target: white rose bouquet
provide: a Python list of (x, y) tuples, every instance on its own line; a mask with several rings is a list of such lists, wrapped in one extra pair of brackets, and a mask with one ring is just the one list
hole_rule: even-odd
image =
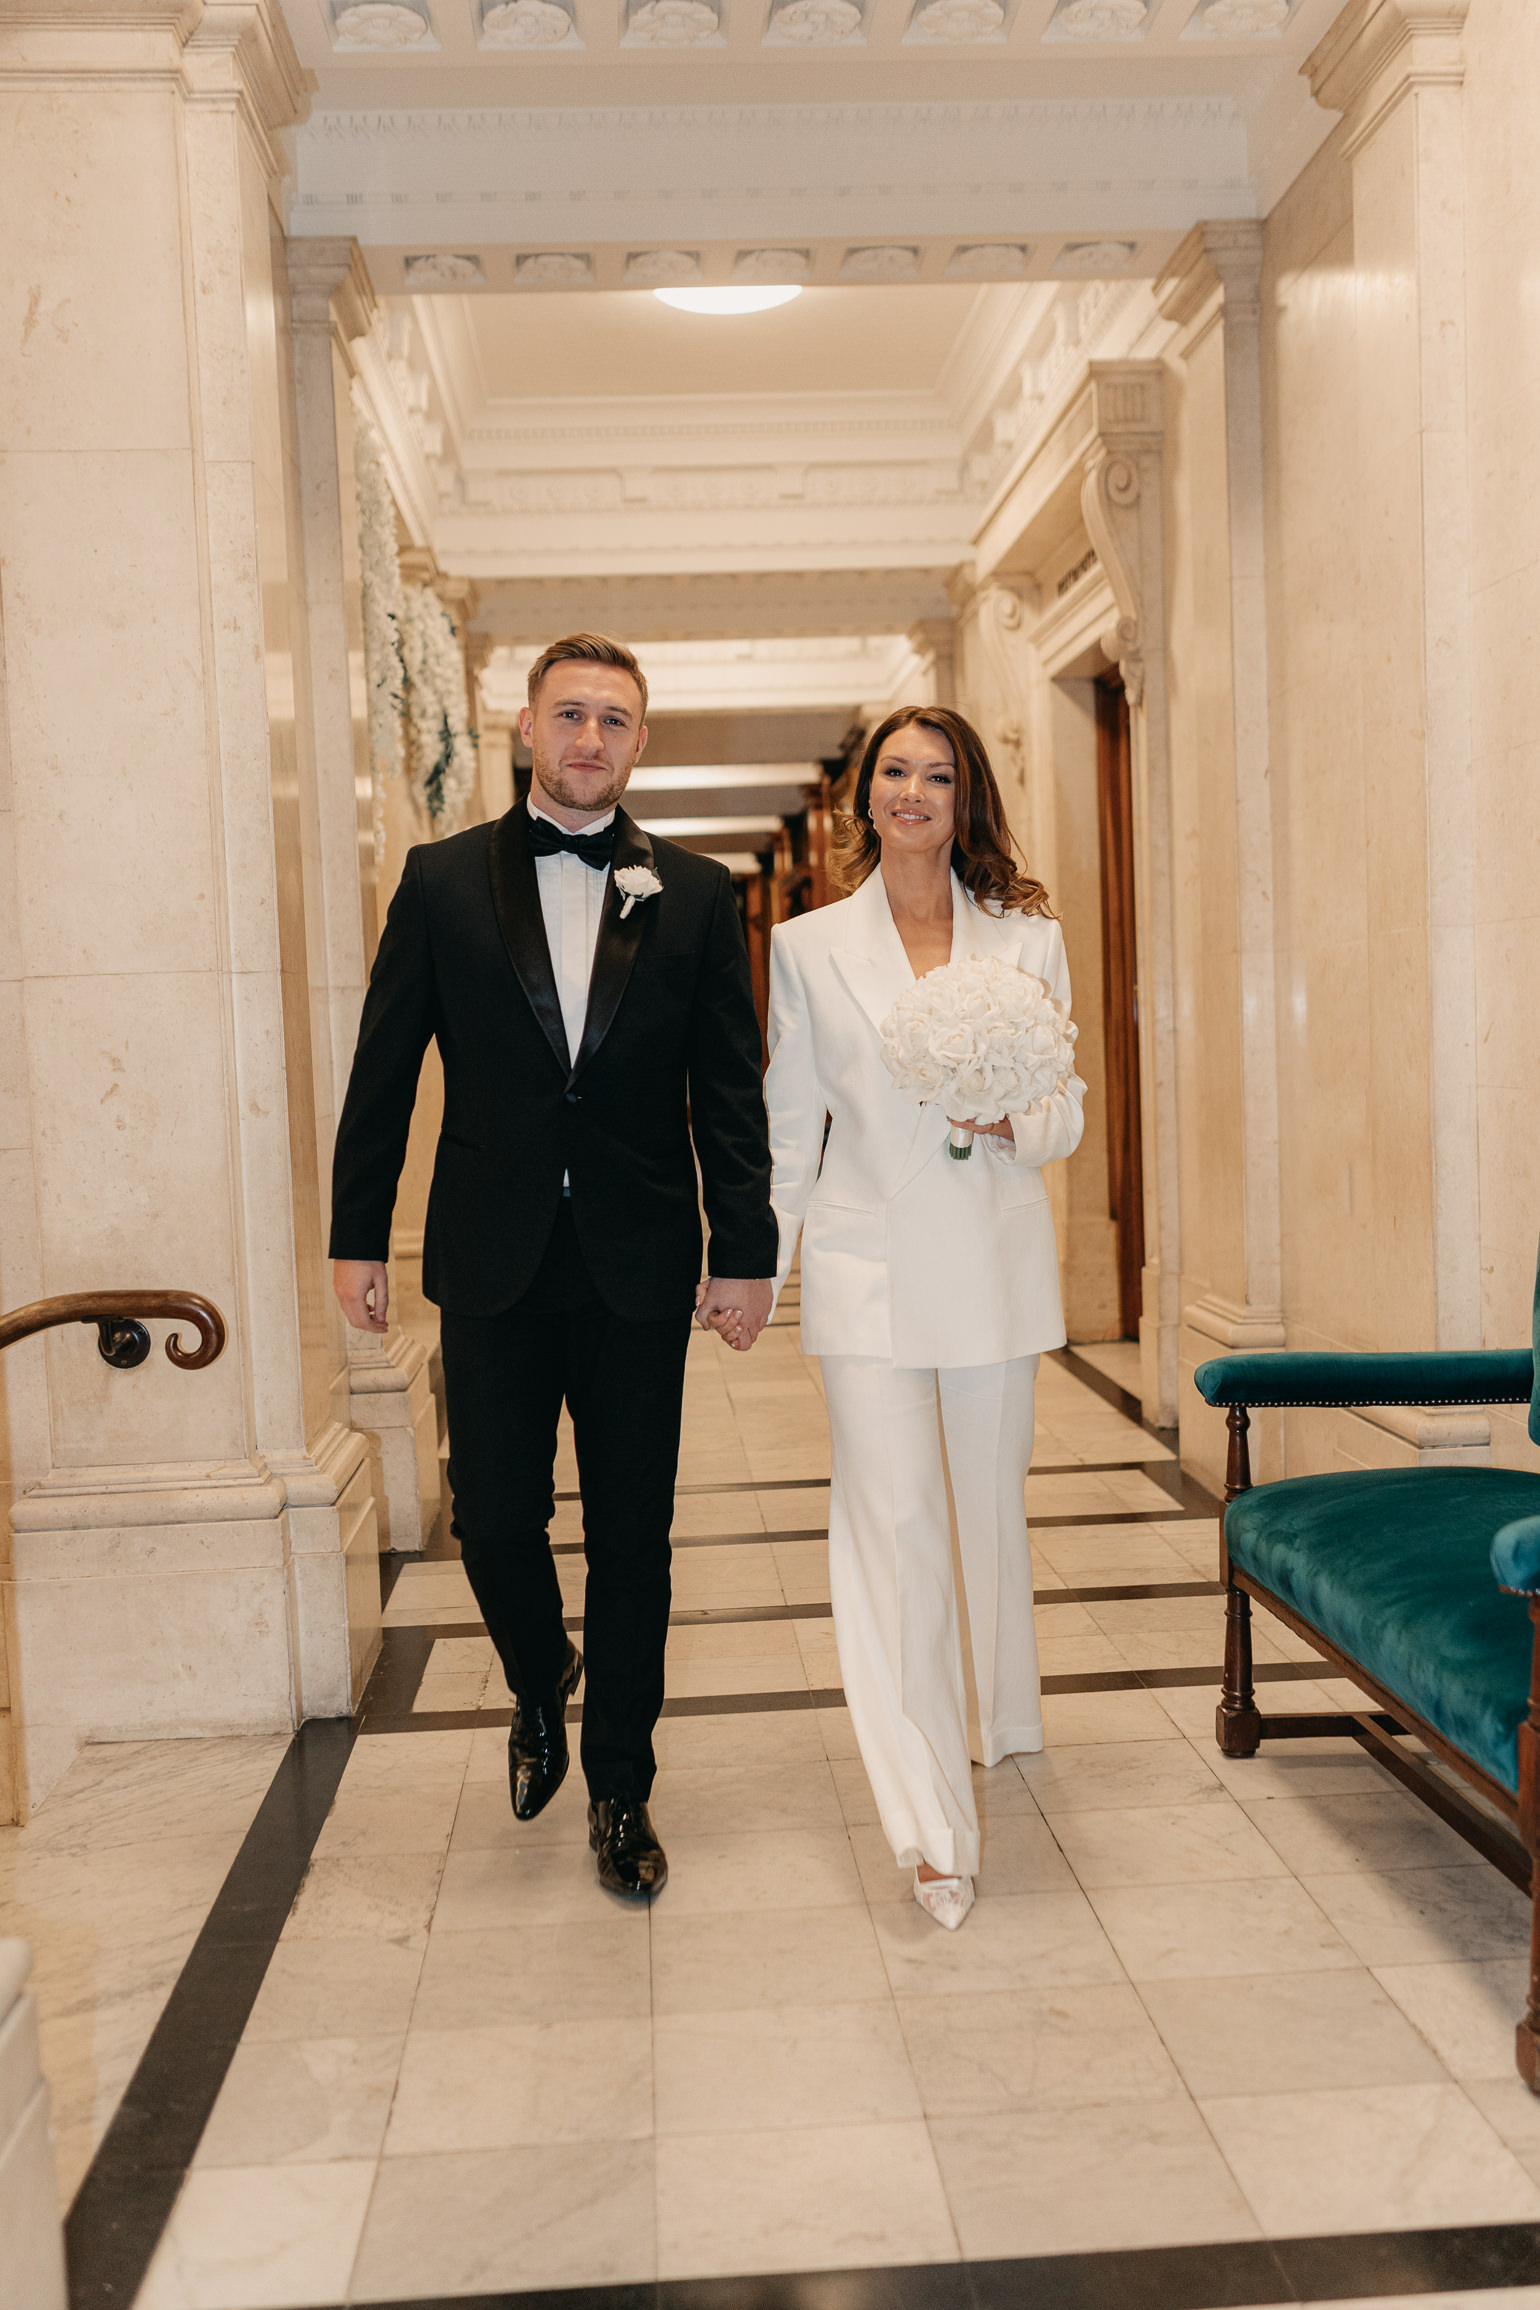
[[(941, 1104), (950, 1116), (964, 1115), (979, 1123), (995, 1123), (1012, 1114), (1026, 1113), (1064, 1088), (1073, 1070), (1076, 1028), (1042, 979), (996, 957), (967, 957), (927, 973), (899, 997), (881, 1027), (883, 1058), (898, 1091), (917, 1104)], [(949, 1151), (956, 1160), (969, 1159), (973, 1129), (953, 1123)]]

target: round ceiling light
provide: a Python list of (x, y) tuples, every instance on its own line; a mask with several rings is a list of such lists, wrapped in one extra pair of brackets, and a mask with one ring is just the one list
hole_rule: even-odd
[(802, 293), (800, 287), (793, 285), (772, 286), (688, 288), (660, 288), (651, 292), (661, 301), (678, 310), (707, 315), (733, 315), (764, 311), (790, 302)]

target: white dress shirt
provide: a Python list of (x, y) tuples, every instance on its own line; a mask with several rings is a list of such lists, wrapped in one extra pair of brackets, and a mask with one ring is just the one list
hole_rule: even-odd
[[(535, 867), (547, 943), (557, 987), (568, 1047), (569, 1064), (575, 1060), (582, 1039), (596, 947), (609, 877), (568, 851), (536, 858)], [(613, 822), (614, 809), (580, 829), (583, 834), (598, 833)], [(558, 824), (530, 800), (529, 816)]]

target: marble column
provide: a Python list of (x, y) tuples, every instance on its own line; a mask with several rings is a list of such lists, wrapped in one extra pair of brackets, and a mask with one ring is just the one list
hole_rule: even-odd
[[(1343, 152), (1352, 170), (1364, 613), (1363, 726), (1370, 797), (1371, 932), (1383, 957), (1372, 1029), (1401, 1083), (1386, 1111), (1400, 1107), (1415, 1082), (1420, 1129), (1406, 1133), (1405, 1175), (1377, 1181), (1384, 1259), (1405, 1264), (1396, 1346), (1424, 1339), (1443, 1349), (1481, 1345), (1482, 1294), (1477, 1116), (1475, 801), (1471, 732), (1470, 551), (1462, 39), (1468, 0), (1355, 0), (1305, 65), (1316, 102), (1344, 115)], [(1431, 1267), (1408, 1258), (1396, 1230), (1431, 1196)]]
[[(1193, 1367), (1225, 1349), (1281, 1348), (1285, 1343), (1282, 1288), (1273, 873), (1260, 327), (1263, 227), (1251, 219), (1200, 224), (1180, 244), (1154, 288), (1157, 306), (1178, 329), (1169, 354), (1190, 373), (1201, 359), (1218, 363), (1223, 426), (1221, 534), (1212, 543), (1222, 560), (1228, 628), (1218, 678), (1227, 697), (1231, 743), (1229, 824), (1204, 823), (1201, 839), (1221, 841), (1234, 893), (1235, 1114), (1240, 1212), (1238, 1263), (1231, 1272), (1207, 1276), (1205, 1289), (1182, 1309), (1180, 1417), (1184, 1463), (1222, 1487), (1226, 1442), (1221, 1416), (1208, 1412), (1189, 1382)], [(1273, 1432), (1262, 1422), (1254, 1445), (1258, 1477), (1282, 1473)], [(1206, 975), (1225, 970), (1230, 957), (1220, 948), (1204, 958)], [(1185, 518), (1195, 526), (1211, 511), (1189, 493)]]
[[(301, 500), (304, 514), (319, 856), (320, 972), (313, 969), (312, 984), (326, 1011), (326, 1097), (318, 1125), (318, 1164), (323, 1210), (328, 1203), (334, 1129), (350, 1073), (372, 942), (368, 935), (377, 904), (368, 780), (361, 771), (349, 676), (357, 613), (349, 614), (349, 559), (344, 534), (343, 441), (351, 442), (347, 350), (373, 327), (376, 303), (358, 245), (352, 239), (294, 238), (288, 244)], [(439, 1511), (438, 1425), (427, 1344), (396, 1321), (384, 1338), (348, 1328), (338, 1312), (329, 1311), (348, 1378), (347, 1419), (369, 1442), (380, 1547), (419, 1550), (430, 1536)]]
[(275, 1729), (349, 1708), (378, 1636), (377, 1543), (365, 1443), (347, 1423), (322, 1307), (309, 953), (313, 950), (310, 677), (302, 529), (292, 492), (294, 407), (282, 349), (288, 317), (277, 209), (282, 131), (304, 115), (307, 94), (277, 0), (142, 1), (112, 10), (60, 0), (48, 10), (0, 5), (0, 179), (9, 188), (7, 273), (18, 323), (0, 334), (0, 550), (6, 575), (0, 692), (15, 825), (11, 1027), (20, 1061), (0, 1183), (6, 1301), (103, 1285), (185, 1285), (208, 1293), (229, 1318), (230, 1348), (208, 1372), (179, 1373), (159, 1350), (136, 1372), (109, 1370), (86, 1331), (53, 1332), (4, 1376), (12, 1526), (5, 1598), (22, 1810), (37, 1804), (86, 1740)]

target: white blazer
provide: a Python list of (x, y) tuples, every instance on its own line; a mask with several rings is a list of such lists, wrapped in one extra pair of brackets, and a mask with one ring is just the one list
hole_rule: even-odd
[[(1040, 1166), (1072, 1154), (1082, 1137), (1084, 1085), (1077, 1076), (1045, 1106), (1013, 1120), (1017, 1147), (980, 1135), (966, 1164), (949, 1156), (947, 1116), (939, 1106), (916, 1107), (894, 1088), (881, 1055), (879, 1028), (914, 975), (892, 917), (880, 868), (849, 898), (776, 927), (772, 941), (767, 1099), (774, 1170), (772, 1196), (780, 1231), (777, 1289), (785, 1282), (802, 1228), (802, 1347), (807, 1354), (871, 1356), (908, 1368), (953, 1368), (997, 1363), (1060, 1346), (1065, 1339), (1054, 1231)], [(954, 874), (952, 959), (992, 954), (1034, 972), (1068, 1008), (1070, 987), (1061, 928), (1051, 917), (1010, 912), (997, 916), (976, 905)]]

